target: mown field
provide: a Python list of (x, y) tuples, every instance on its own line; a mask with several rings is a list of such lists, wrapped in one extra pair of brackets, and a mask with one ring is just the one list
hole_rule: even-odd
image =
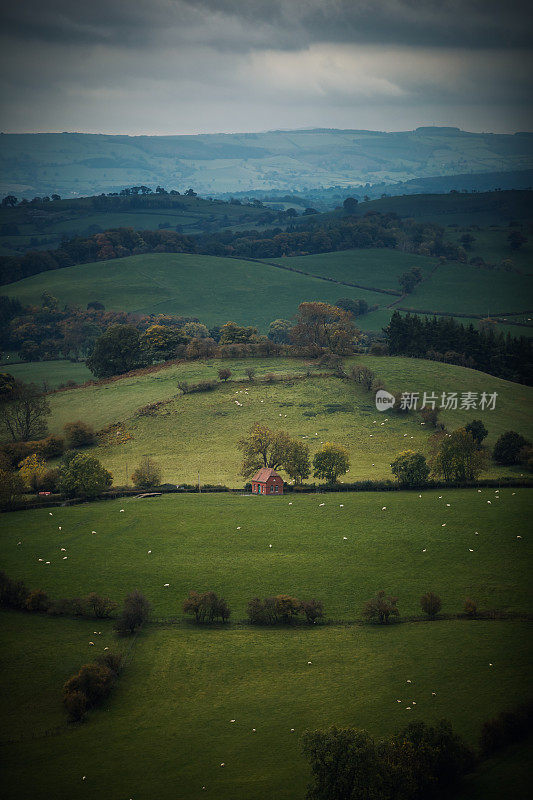
[(137, 586), (146, 593), (158, 615), (177, 615), (189, 589), (214, 590), (226, 597), (237, 620), (245, 616), (246, 604), (253, 597), (283, 592), (323, 600), (328, 618), (350, 620), (361, 617), (363, 604), (379, 587), (398, 595), (402, 614), (419, 613), (419, 596), (429, 589), (442, 595), (444, 612), (458, 613), (466, 596), (472, 596), (481, 607), (529, 611), (532, 603), (527, 574), (531, 566), (531, 544), (526, 532), (532, 497), (527, 489), (417, 491), (413, 492), (334, 493), (323, 495), (288, 495), (278, 498), (218, 494), (208, 495), (169, 495), (143, 500), (125, 499), (61, 508), (12, 513), (2, 516), (1, 559), (7, 574), (23, 579), (30, 588), (43, 588), (54, 597), (82, 595), (94, 590), (118, 599)]
[[(199, 629), (184, 623), (147, 626), (135, 641), (118, 686), (102, 708), (91, 713), (83, 726), (67, 727), (61, 707), (61, 686), (68, 676), (107, 647), (127, 650), (130, 640), (115, 640), (108, 622), (79, 621), (2, 612), (3, 679), (10, 688), (1, 701), (4, 718), (3, 751), (5, 796), (11, 800), (82, 797), (114, 800), (208, 796), (222, 800), (303, 800), (309, 773), (298, 743), (303, 730), (334, 724), (364, 727), (376, 736), (390, 735), (409, 721), (449, 718), (459, 733), (475, 744), (482, 721), (531, 697), (529, 623), (521, 620), (416, 622), (382, 628), (344, 625), (258, 629), (233, 624), (221, 629)], [(394, 494), (343, 494), (269, 499), (233, 496), (165, 496), (154, 500), (110, 502), (4, 515), (0, 540), (3, 563), (8, 573), (57, 596), (82, 594), (93, 588), (119, 600), (128, 590), (139, 586), (153, 602), (156, 616), (180, 616), (180, 602), (190, 588), (212, 588), (226, 596), (238, 620), (249, 596), (283, 590), (323, 599), (327, 615), (347, 619), (360, 616), (362, 602), (380, 586), (398, 594), (402, 614), (416, 612), (420, 593), (430, 588), (442, 594), (444, 611), (458, 611), (466, 593), (485, 607), (530, 610), (527, 566), (532, 552), (524, 524), (532, 504), (528, 490), (482, 491), (477, 490)], [(508, 772), (496, 763), (491, 785), (508, 786)], [(484, 774), (469, 780), (470, 791), (483, 786)]]
[[(390, 462), (397, 453), (407, 448), (427, 452), (429, 432), (416, 413), (403, 415), (377, 413), (372, 395), (350, 382), (331, 377), (313, 376), (317, 369), (305, 362), (286, 359), (246, 359), (230, 362), (214, 360), (176, 365), (149, 375), (131, 377), (101, 385), (66, 391), (49, 396), (52, 413), (49, 431), (59, 434), (65, 424), (81, 418), (99, 430), (111, 424), (117, 425), (93, 451), (111, 471), (119, 485), (124, 483), (143, 456), (150, 455), (162, 465), (164, 481), (196, 483), (199, 470), (202, 483), (222, 483), (232, 486), (243, 486), (237, 441), (257, 421), (288, 432), (309, 444), (312, 456), (324, 441), (333, 441), (343, 445), (350, 452), (351, 466), (345, 480), (391, 478)], [(369, 365), (391, 391), (436, 393), (439, 403), (443, 392), (497, 392), (496, 411), (443, 411), (441, 417), (449, 429), (457, 428), (474, 418), (482, 418), (489, 432), (487, 443), (492, 446), (500, 434), (511, 428), (532, 439), (533, 428), (528, 411), (532, 389), (472, 370), (446, 364), (415, 359), (364, 356), (345, 361), (348, 369), (354, 362)], [(209, 393), (180, 395), (177, 382), (216, 379), (219, 367), (228, 366), (233, 371), (232, 381)], [(269, 372), (296, 379), (266, 384), (262, 377)], [(510, 474), (509, 468), (492, 466), (485, 476)], [(251, 383), (245, 379), (245, 368), (254, 365), (258, 378)], [(163, 400), (165, 404), (148, 412), (137, 413), (141, 407)], [(310, 377), (300, 377), (310, 370)]]

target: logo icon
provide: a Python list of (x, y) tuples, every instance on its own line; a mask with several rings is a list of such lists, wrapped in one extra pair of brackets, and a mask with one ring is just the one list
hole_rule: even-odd
[(391, 394), (385, 390), (380, 389), (376, 392), (375, 401), (376, 407), (378, 411), (385, 411), (393, 407), (395, 402), (395, 397)]

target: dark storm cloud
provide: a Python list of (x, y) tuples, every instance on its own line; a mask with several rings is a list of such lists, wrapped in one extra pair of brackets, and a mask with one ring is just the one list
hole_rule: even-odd
[(5, 0), (0, 0), (0, 95), (2, 110), (1, 129), (10, 131), (67, 130), (142, 133), (192, 133), (202, 131), (241, 131), (280, 127), (348, 127), (396, 130), (436, 121), (476, 130), (513, 131), (532, 127), (530, 105), (532, 64), (529, 43), (532, 18), (531, 3), (513, 0), (298, 0)]
[(533, 15), (531, 2), (520, 0), (365, 0), (93, 0), (87, 3), (70, 0), (2, 0), (4, 36), (42, 41), (96, 44), (114, 43), (118, 46), (145, 47), (160, 39), (183, 43), (208, 44), (216, 49), (234, 46), (244, 49), (252, 48), (299, 49), (315, 43), (352, 43), (447, 47), (525, 47), (530, 43)]

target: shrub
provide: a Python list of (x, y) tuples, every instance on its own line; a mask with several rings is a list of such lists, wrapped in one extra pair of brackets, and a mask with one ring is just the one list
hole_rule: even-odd
[(533, 724), (533, 702), (521, 706), (513, 711), (502, 712), (495, 717), (485, 722), (482, 728), (480, 738), (480, 748), (483, 755), (487, 758), (497, 751), (530, 735)]
[(109, 651), (97, 656), (96, 663), (109, 669), (115, 676), (119, 675), (122, 665), (123, 657), (121, 653)]
[(177, 386), (177, 387), (183, 394), (187, 394), (189, 391), (189, 383), (185, 381), (178, 381)]
[(350, 375), (353, 381), (361, 386), (368, 391), (371, 391), (373, 383), (376, 380), (376, 376), (369, 367), (357, 365), (352, 368)]
[(71, 721), (79, 722), (83, 720), (87, 711), (88, 703), (86, 695), (80, 691), (67, 691), (69, 692), (64, 692), (63, 703)]
[(100, 619), (109, 617), (111, 615), (112, 611), (116, 609), (118, 604), (108, 598), (100, 596), (96, 593), (92, 591), (84, 600), (85, 604), (88, 609), (90, 614), (95, 618)]
[(65, 433), (66, 444), (68, 448), (75, 449), (88, 446), (94, 444), (96, 440), (94, 428), (90, 425), (80, 420), (66, 424), (63, 429)]
[(50, 607), (51, 602), (46, 592), (41, 589), (30, 591), (26, 601), (26, 610), (33, 613), (46, 613)]
[(144, 595), (138, 590), (134, 590), (124, 599), (124, 606), (120, 616), (115, 625), (115, 629), (119, 635), (128, 635), (132, 634), (148, 620), (151, 612), (151, 608), (150, 604)]
[(29, 592), (25, 585), (22, 581), (15, 581), (8, 576), (4, 571), (0, 571), (0, 606), (10, 608), (21, 609), (25, 608)]
[(94, 663), (83, 665), (78, 673), (70, 678), (64, 685), (64, 695), (68, 695), (72, 692), (81, 692), (86, 696), (87, 700), (88, 706), (94, 705), (101, 701), (110, 692), (114, 680), (114, 676), (111, 670), (106, 666)]
[(253, 367), (247, 367), (245, 371), (245, 373), (247, 376), (249, 381), (253, 381), (254, 378), (256, 373), (256, 369)]
[(58, 457), (63, 454), (65, 447), (64, 439), (58, 436), (50, 435), (38, 443), (38, 451), (41, 456), (46, 459), (50, 459)]
[(395, 475), (402, 486), (409, 487), (415, 487), (423, 485), (427, 483), (430, 470), (423, 454), (408, 450), (399, 454), (395, 460), (391, 463), (391, 471)]
[(468, 617), (474, 618), (477, 614), (477, 602), (471, 599), (472, 598), (467, 598), (464, 603), (463, 610), (465, 615), (470, 616)]
[(219, 380), (226, 382), (231, 376), (232, 374), (231, 370), (227, 368), (220, 368), (218, 371), (218, 376)]
[(183, 604), (183, 612), (194, 614), (196, 623), (211, 623), (220, 619), (225, 623), (229, 618), (231, 613), (228, 605), (225, 599), (218, 597), (215, 592), (209, 591), (201, 594), (195, 591), (190, 591), (188, 597)]
[(420, 602), (422, 610), (425, 613), (432, 619), (437, 615), (440, 610), (442, 605), (441, 598), (437, 595), (432, 592), (428, 592), (422, 596)]
[(497, 463), (505, 465), (513, 465), (519, 463), (520, 459), (520, 453), (522, 448), (530, 444), (524, 437), (514, 431), (507, 431), (499, 437), (494, 447), (493, 454), (494, 459)]
[(420, 410), (420, 415), (425, 424), (432, 428), (436, 428), (438, 423), (438, 408), (433, 408), (426, 407)]
[(390, 615), (399, 616), (399, 611), (397, 607), (398, 598), (390, 596), (386, 596), (385, 592), (381, 589), (375, 597), (366, 602), (363, 611), (363, 615), (368, 619), (372, 620), (377, 618), (380, 624), (388, 624)]
[(148, 457), (145, 457), (139, 466), (135, 470), (132, 475), (132, 482), (137, 488), (147, 489), (161, 484), (161, 468), (154, 460)]
[(313, 599), (309, 601), (302, 601), (300, 605), (302, 610), (306, 617), (307, 622), (314, 624), (323, 618), (324, 613), (322, 603), (317, 600)]

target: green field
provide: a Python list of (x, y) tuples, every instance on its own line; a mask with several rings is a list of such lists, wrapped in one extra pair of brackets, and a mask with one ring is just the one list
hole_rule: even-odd
[[(250, 596), (282, 591), (323, 599), (327, 616), (347, 620), (360, 616), (362, 602), (380, 586), (398, 594), (402, 614), (416, 613), (420, 594), (430, 588), (442, 594), (444, 611), (455, 613), (466, 595), (474, 596), (482, 608), (531, 609), (527, 567), (531, 552), (525, 525), (531, 506), (528, 490), (494, 492), (470, 490), (438, 492), (385, 494), (336, 494), (271, 499), (220, 495), (166, 496), (153, 500), (103, 502), (68, 508), (5, 514), (0, 539), (3, 565), (8, 573), (49, 591), (53, 596), (76, 595), (95, 589), (118, 599), (137, 585), (151, 598), (156, 616), (180, 616), (180, 603), (190, 588), (212, 588), (226, 596), (234, 611), (234, 623), (225, 628), (202, 629), (171, 623), (146, 627), (134, 643), (117, 688), (99, 711), (91, 712), (85, 725), (67, 728), (61, 709), (61, 687), (66, 678), (107, 646), (125, 649), (131, 641), (114, 639), (109, 624), (2, 612), (3, 676), (10, 689), (1, 701), (4, 721), (3, 750), (5, 796), (13, 800), (83, 797), (111, 800), (210, 796), (219, 800), (303, 800), (309, 773), (300, 751), (299, 737), (305, 729), (335, 724), (365, 727), (375, 736), (389, 735), (416, 718), (432, 723), (445, 716), (474, 745), (484, 720), (531, 697), (529, 623), (517, 620), (416, 622), (382, 628), (341, 624), (309, 628), (255, 629), (235, 624)], [(506, 771), (496, 762), (492, 781), (506, 785)], [(483, 787), (486, 773), (469, 778), (469, 788)], [(70, 555), (63, 562), (60, 546)]]
[[(60, 433), (64, 425), (80, 418), (100, 429), (108, 425), (120, 423), (119, 427), (93, 451), (113, 473), (117, 484), (123, 484), (143, 455), (150, 455), (161, 463), (164, 481), (195, 483), (200, 470), (202, 483), (224, 483), (231, 486), (242, 486), (244, 481), (240, 474), (240, 454), (235, 445), (256, 420), (286, 431), (309, 444), (312, 455), (325, 441), (334, 441), (348, 448), (352, 466), (345, 480), (390, 478), (390, 463), (394, 455), (407, 448), (427, 452), (428, 432), (417, 414), (401, 415), (376, 413), (373, 397), (352, 383), (335, 378), (312, 377), (316, 369), (303, 362), (286, 359), (245, 359), (231, 362), (215, 360), (182, 364), (145, 376), (138, 376), (49, 396), (52, 412), (50, 432)], [(449, 429), (460, 427), (473, 418), (482, 417), (489, 432), (487, 443), (492, 446), (500, 434), (512, 428), (531, 440), (533, 432), (530, 414), (531, 388), (505, 381), (470, 369), (417, 359), (362, 356), (345, 362), (348, 369), (354, 362), (369, 365), (391, 391), (434, 392), (439, 400), (443, 392), (498, 392), (495, 411), (443, 411), (441, 417)], [(257, 381), (221, 385), (215, 392), (181, 395), (176, 388), (179, 380), (194, 381), (208, 378), (215, 379), (219, 367), (230, 366), (237, 380), (244, 379), (244, 370), (250, 364), (257, 369)], [(258, 379), (268, 373), (299, 376), (311, 370), (311, 377), (271, 384)], [(139, 408), (158, 401), (170, 401), (148, 415), (136, 413)], [(493, 467), (485, 476), (509, 474), (509, 468)]]
[(17, 379), (27, 382), (33, 382), (40, 386), (44, 385), (50, 389), (54, 389), (68, 381), (74, 381), (79, 384), (95, 378), (84, 363), (77, 363), (66, 360), (60, 360), (33, 362), (12, 363), (5, 359), (0, 367), (0, 371), (7, 371)]
[(385, 295), (333, 284), (319, 279), (296, 274), (267, 265), (236, 259), (180, 254), (149, 254), (76, 266), (39, 274), (4, 287), (2, 293), (19, 298), (23, 303), (38, 302), (43, 291), (47, 289), (63, 303), (86, 305), (90, 301), (99, 300), (108, 308), (144, 313), (169, 313), (187, 316), (196, 316), (207, 325), (222, 324), (229, 320), (242, 324), (257, 326), (264, 333), (272, 320), (280, 317), (292, 318), (300, 302), (310, 300), (334, 302), (341, 296), (362, 297), (371, 304), (383, 302)]
[[(414, 267), (419, 267), (425, 276), (437, 265), (437, 259), (423, 256), (410, 254), (387, 248), (368, 248), (347, 250), (318, 254), (271, 259), (272, 263), (300, 269), (311, 274), (383, 289), (401, 292), (398, 280), (400, 275)], [(380, 304), (391, 303), (396, 298), (382, 295)], [(359, 321), (364, 323), (364, 318)]]
[(473, 596), (481, 607), (529, 611), (532, 603), (527, 579), (531, 565), (531, 547), (527, 532), (532, 496), (527, 489), (477, 490), (473, 489), (417, 492), (335, 493), (323, 495), (289, 495), (275, 499), (234, 495), (167, 495), (151, 500), (120, 500), (62, 508), (46, 509), (6, 514), (2, 520), (2, 564), (8, 574), (24, 580), (29, 587), (42, 588), (55, 597), (78, 596), (94, 590), (119, 599), (136, 586), (143, 588), (158, 615), (176, 615), (189, 589), (214, 590), (226, 597), (237, 620), (245, 616), (246, 603), (254, 596), (287, 592), (302, 598), (316, 597), (323, 601), (328, 618), (350, 620), (361, 617), (363, 602), (382, 586), (398, 596), (402, 614), (418, 613), (420, 594), (430, 589), (442, 595), (444, 612), (460, 612), (465, 597)]

